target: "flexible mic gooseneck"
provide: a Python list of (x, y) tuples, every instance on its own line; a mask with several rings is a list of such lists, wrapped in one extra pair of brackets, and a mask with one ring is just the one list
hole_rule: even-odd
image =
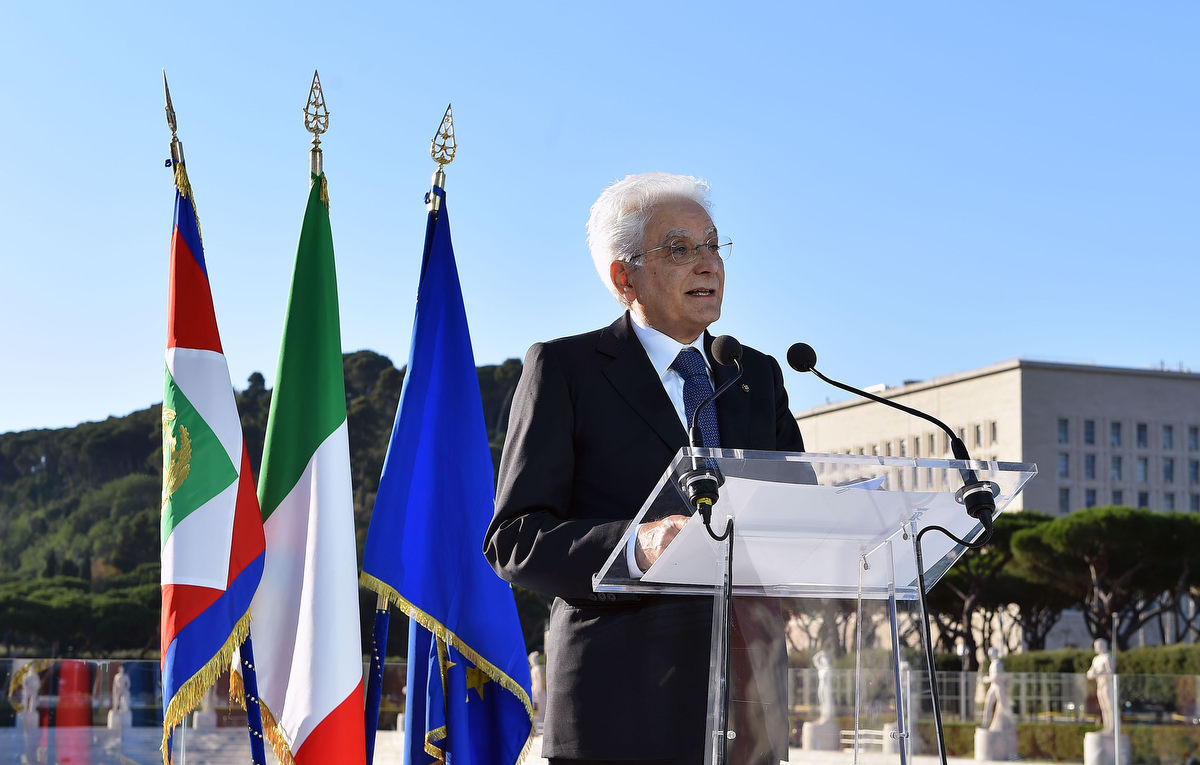
[[(801, 373), (810, 372), (827, 383), (846, 391), (921, 418), (935, 425), (949, 436), (952, 454), (956, 460), (970, 461), (971, 457), (961, 438), (945, 423), (929, 414), (856, 388), (827, 377), (816, 369), (816, 352), (809, 344), (795, 343), (788, 349), (787, 358), (790, 367)], [(983, 545), (991, 535), (991, 521), (995, 511), (993, 484), (979, 480), (974, 470), (960, 470), (965, 486), (956, 495), (970, 516), (984, 524), (986, 537), (976, 543)], [(955, 539), (961, 543), (970, 546), (970, 543)]]

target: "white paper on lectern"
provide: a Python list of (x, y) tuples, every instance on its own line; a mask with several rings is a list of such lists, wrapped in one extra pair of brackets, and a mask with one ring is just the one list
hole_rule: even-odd
[[(892, 575), (890, 565), (877, 565), (860, 572), (864, 558), (869, 562), (888, 540), (904, 540), (905, 524), (915, 522), (935, 504), (954, 503), (952, 496), (937, 492), (877, 491), (874, 486), (841, 486), (796, 485), (727, 477), (714, 511), (713, 528), (720, 533), (731, 508), (735, 517), (734, 584), (743, 587), (825, 587), (853, 589), (858, 586), (861, 572), (866, 587), (886, 588)], [(642, 577), (643, 582), (715, 585), (721, 576), (718, 543), (710, 538), (698, 516), (693, 516), (659, 558)], [(936, 560), (951, 549), (953, 543), (926, 538), (923, 542), (927, 559)], [(895, 583), (906, 587), (916, 578), (915, 562), (895, 572)]]

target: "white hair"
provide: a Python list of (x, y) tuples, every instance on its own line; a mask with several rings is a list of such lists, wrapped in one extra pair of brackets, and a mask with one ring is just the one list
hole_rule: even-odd
[(611, 278), (611, 264), (618, 260), (628, 260), (637, 254), (641, 247), (645, 228), (656, 207), (665, 201), (682, 199), (694, 201), (711, 215), (710, 188), (706, 181), (694, 177), (661, 172), (651, 172), (628, 176), (608, 186), (592, 206), (587, 224), (588, 244), (597, 271), (602, 281), (621, 304), (627, 308), (630, 304), (618, 291)]

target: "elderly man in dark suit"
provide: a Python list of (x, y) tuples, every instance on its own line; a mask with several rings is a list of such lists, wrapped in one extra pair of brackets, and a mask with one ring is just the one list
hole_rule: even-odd
[[(609, 327), (532, 346), (512, 404), (508, 434), (499, 474), (495, 515), (485, 538), (485, 554), (501, 577), (524, 587), (554, 596), (547, 649), (548, 694), (543, 753), (552, 763), (701, 763), (704, 747), (712, 600), (706, 597), (597, 594), (590, 584), (676, 452), (688, 444), (684, 423), (698, 397), (732, 374), (730, 368), (713, 366), (708, 326), (720, 317), (729, 243), (720, 237), (709, 213), (708, 185), (694, 178), (660, 173), (629, 176), (606, 189), (593, 207), (588, 223), (589, 245), (599, 274), (627, 311)], [(780, 367), (773, 358), (746, 347), (742, 383), (717, 400), (715, 417), (702, 424), (706, 446), (763, 450), (803, 451), (801, 436), (788, 406)], [(775, 763), (786, 758), (787, 719), (782, 697), (784, 665), (777, 660), (753, 668), (759, 680), (758, 705), (733, 715), (738, 735), (731, 749), (731, 763)], [(629, 568), (637, 573), (654, 562), (688, 519), (677, 515), (641, 524), (626, 551)], [(734, 649), (770, 632), (783, 633), (778, 609), (751, 601), (735, 606)], [(778, 638), (768, 638), (766, 654), (783, 655)]]

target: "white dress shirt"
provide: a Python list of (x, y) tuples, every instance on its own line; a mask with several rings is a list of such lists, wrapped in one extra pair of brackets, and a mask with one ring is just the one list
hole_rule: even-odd
[[(703, 334), (690, 344), (685, 345), (642, 322), (642, 320), (631, 310), (630, 315), (635, 334), (645, 350), (654, 369), (663, 385), (666, 392), (676, 410), (685, 431), (689, 431), (690, 425), (687, 421), (683, 394), (684, 378), (670, 366), (683, 348), (695, 348), (704, 360), (711, 384), (713, 376), (703, 349)], [(635, 553), (637, 537), (636, 533), (631, 535), (627, 547), (627, 562), (632, 576), (637, 579), (643, 573), (636, 563)]]

